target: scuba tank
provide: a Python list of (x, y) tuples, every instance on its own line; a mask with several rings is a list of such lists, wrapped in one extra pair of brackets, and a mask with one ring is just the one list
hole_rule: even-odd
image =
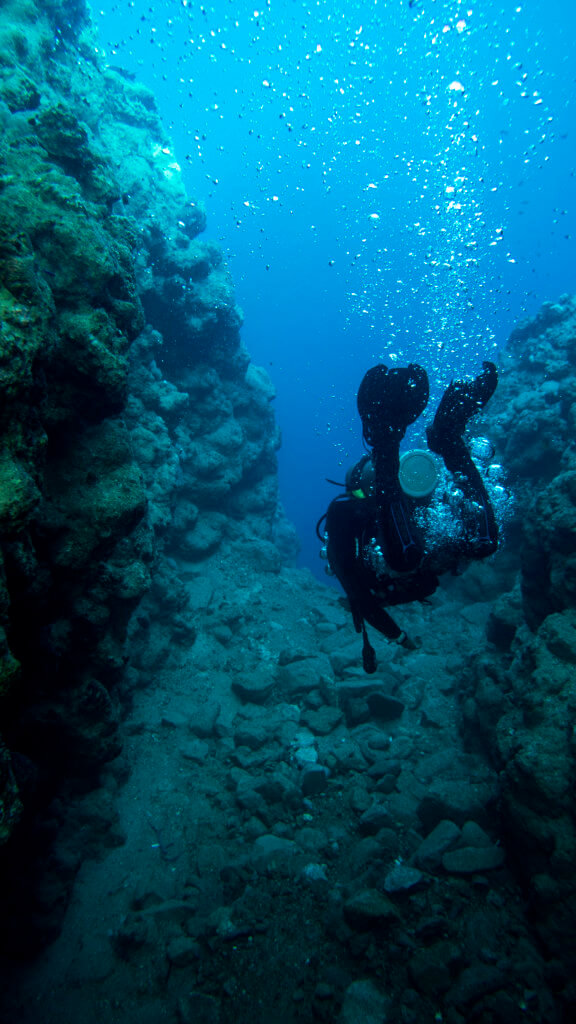
[[(417, 501), (426, 501), (432, 496), (439, 479), (435, 458), (427, 451), (419, 449), (414, 449), (403, 454), (400, 458), (399, 481), (402, 491), (407, 497)], [(374, 466), (370, 455), (366, 455), (346, 473), (346, 487), (352, 497), (363, 498), (370, 496), (374, 481)]]

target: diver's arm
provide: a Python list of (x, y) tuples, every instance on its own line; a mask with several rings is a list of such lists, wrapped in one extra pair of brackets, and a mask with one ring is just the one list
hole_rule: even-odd
[(356, 631), (362, 633), (364, 620), (374, 627), (388, 639), (400, 642), (405, 635), (382, 605), (382, 597), (377, 594), (378, 578), (366, 565), (363, 556), (363, 537), (368, 526), (373, 526), (372, 517), (373, 510), (368, 500), (352, 499), (336, 500), (329, 507), (326, 518), (327, 544), (327, 553), (330, 566), (345, 591), (349, 601)]

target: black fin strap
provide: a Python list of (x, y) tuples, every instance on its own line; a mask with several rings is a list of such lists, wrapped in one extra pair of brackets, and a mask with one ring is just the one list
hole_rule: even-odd
[(364, 621), (362, 621), (363, 648), (362, 653), (363, 666), (364, 670), (367, 674), (371, 674), (375, 673), (377, 666), (375, 651), (369, 641)]

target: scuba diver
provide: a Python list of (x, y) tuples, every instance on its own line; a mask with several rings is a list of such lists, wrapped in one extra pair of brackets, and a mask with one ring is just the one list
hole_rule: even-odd
[[(330, 572), (338, 578), (348, 598), (356, 632), (363, 634), (363, 667), (368, 674), (376, 671), (376, 655), (367, 637), (366, 623), (411, 650), (414, 646), (385, 608), (431, 597), (439, 583), (438, 577), (446, 572), (459, 573), (467, 562), (491, 556), (498, 548), (498, 525), (486, 487), (463, 436), (469, 419), (486, 405), (496, 389), (498, 377), (494, 363), (484, 361), (482, 372), (471, 381), (453, 381), (444, 393), (431, 426), (426, 431), (429, 451), (441, 457), (453, 480), (452, 494), (433, 497), (438, 478), (435, 460), (428, 451), (417, 450), (400, 456), (400, 444), (408, 426), (418, 418), (428, 403), (429, 391), (427, 372), (417, 364), (391, 369), (380, 363), (366, 372), (358, 391), (357, 404), (366, 445), (371, 449), (347, 474), (347, 493), (334, 498), (316, 528)], [(325, 533), (319, 532), (325, 519)]]

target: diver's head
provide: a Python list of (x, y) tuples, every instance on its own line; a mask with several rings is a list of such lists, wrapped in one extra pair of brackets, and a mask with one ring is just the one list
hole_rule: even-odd
[(353, 467), (349, 468), (346, 474), (346, 486), (347, 490), (353, 497), (360, 498), (365, 498), (370, 495), (374, 480), (374, 468), (370, 454), (366, 454)]

